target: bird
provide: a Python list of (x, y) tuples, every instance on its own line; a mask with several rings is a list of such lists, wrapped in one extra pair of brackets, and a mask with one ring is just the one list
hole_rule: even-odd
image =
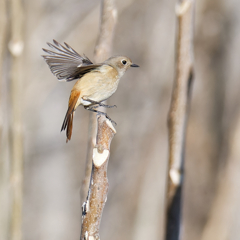
[(106, 104), (101, 103), (107, 99), (117, 90), (120, 78), (121, 78), (129, 67), (140, 67), (132, 62), (130, 58), (123, 56), (114, 56), (109, 58), (103, 62), (94, 64), (87, 56), (78, 54), (69, 44), (64, 42), (64, 46), (55, 40), (53, 40), (53, 44), (48, 42), (47, 45), (54, 50), (50, 50), (43, 48), (43, 51), (48, 55), (42, 55), (54, 76), (56, 76), (59, 81), (68, 81), (77, 80), (71, 91), (68, 104), (68, 108), (60, 131), (66, 130), (66, 142), (70, 141), (72, 134), (74, 112), (79, 105), (83, 105), (84, 108), (90, 111), (96, 112), (98, 114), (103, 114), (111, 121), (115, 123), (106, 113), (98, 111), (96, 108), (100, 106), (109, 108), (114, 106), (104, 105)]

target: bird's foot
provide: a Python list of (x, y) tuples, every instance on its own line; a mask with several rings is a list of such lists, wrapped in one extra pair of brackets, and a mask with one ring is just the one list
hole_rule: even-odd
[(99, 103), (99, 106), (109, 108), (117, 107), (116, 108), (118, 107), (115, 105), (106, 105), (102, 103)]
[[(107, 114), (103, 112), (97, 111), (97, 115), (104, 115), (108, 120), (116, 126), (117, 124), (115, 121), (110, 118)], [(100, 117), (101, 116), (99, 116), (99, 117)]]

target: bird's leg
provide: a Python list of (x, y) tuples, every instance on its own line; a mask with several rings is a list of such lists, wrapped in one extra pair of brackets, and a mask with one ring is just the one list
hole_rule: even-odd
[(106, 105), (101, 102), (99, 102), (89, 99), (85, 97), (81, 97), (84, 98), (82, 99), (89, 102), (95, 105), (97, 105), (103, 107), (109, 108), (118, 107), (116, 105), (110, 106), (112, 105)]
[[(95, 109), (99, 107), (99, 105), (95, 105), (91, 106), (91, 109)], [(85, 108), (85, 109), (89, 110), (86, 108)], [(89, 105), (88, 107), (90, 108)]]
[(90, 111), (95, 112), (100, 115), (105, 115), (106, 118), (116, 125), (118, 124), (110, 118), (106, 113), (99, 111), (95, 109), (97, 106), (90, 107), (88, 106), (84, 106), (85, 109)]
[(99, 105), (99, 106), (109, 108), (118, 107), (115, 105), (106, 105), (100, 102)]

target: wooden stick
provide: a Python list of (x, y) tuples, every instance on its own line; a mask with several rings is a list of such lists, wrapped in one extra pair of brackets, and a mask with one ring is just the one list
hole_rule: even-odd
[(167, 219), (166, 240), (173, 240), (180, 239), (181, 210), (182, 194), (183, 180), (184, 158), (185, 139), (188, 108), (190, 103), (190, 95), (191, 85), (193, 78), (193, 24), (194, 0), (178, 0), (176, 7), (176, 14), (178, 23), (177, 44), (176, 69), (176, 73), (172, 96), (171, 104), (168, 117), (169, 143), (169, 160), (168, 175), (167, 198), (167, 212), (166, 217)]
[(96, 145), (93, 150), (92, 160), (92, 170), (90, 184), (87, 199), (84, 203), (82, 207), (82, 221), (81, 240), (95, 240), (99, 239), (99, 231), (102, 214), (105, 203), (107, 199), (108, 185), (107, 172), (107, 168), (110, 152), (110, 145), (116, 131), (111, 122), (104, 116), (100, 116), (98, 119), (98, 126), (97, 141)]

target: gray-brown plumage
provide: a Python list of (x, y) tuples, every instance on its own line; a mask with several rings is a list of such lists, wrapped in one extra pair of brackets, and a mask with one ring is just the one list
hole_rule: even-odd
[(138, 67), (138, 65), (132, 63), (132, 62), (129, 58), (122, 56), (111, 57), (102, 63), (94, 64), (85, 56), (80, 55), (65, 42), (65, 46), (62, 45), (55, 40), (52, 40), (54, 44), (46, 43), (52, 48), (56, 51), (54, 51), (43, 49), (49, 55), (43, 55), (44, 58), (53, 74), (60, 80), (72, 81), (73, 80), (78, 79), (71, 92), (69, 100), (68, 109), (62, 126), (61, 131), (67, 129), (66, 136), (67, 134), (67, 141), (71, 139), (72, 132), (73, 116), (74, 112), (79, 105), (83, 105), (85, 109), (99, 113), (106, 114), (96, 110), (96, 106), (101, 106), (110, 107), (101, 103), (101, 102), (109, 98), (117, 89), (119, 81), (129, 67)]

